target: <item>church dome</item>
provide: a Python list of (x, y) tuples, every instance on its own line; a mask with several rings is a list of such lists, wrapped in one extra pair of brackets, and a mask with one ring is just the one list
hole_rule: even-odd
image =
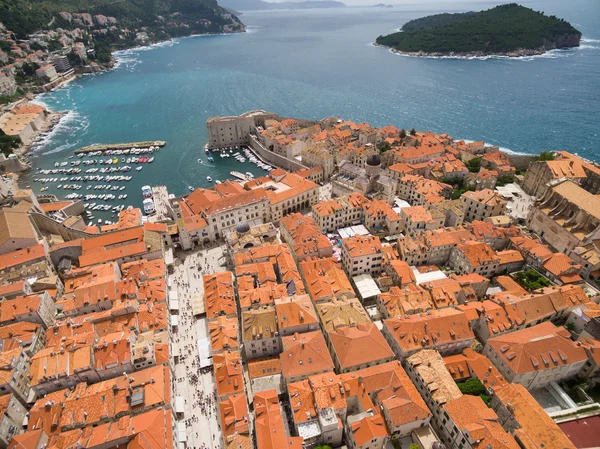
[(247, 233), (250, 229), (250, 225), (248, 223), (244, 222), (239, 224), (236, 226), (236, 231), (241, 234)]
[(379, 155), (375, 154), (368, 156), (366, 163), (367, 165), (372, 166), (377, 166), (381, 165), (381, 159)]

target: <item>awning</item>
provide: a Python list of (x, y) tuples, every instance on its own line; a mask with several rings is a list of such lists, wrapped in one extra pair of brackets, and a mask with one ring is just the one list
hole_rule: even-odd
[(200, 361), (200, 367), (202, 368), (212, 366), (213, 362), (212, 355), (212, 351), (210, 345), (210, 338), (201, 338), (203, 339), (198, 339), (197, 343), (197, 347)]
[(181, 422), (177, 423), (177, 441), (180, 442), (186, 442), (187, 440), (186, 426), (185, 423)]
[(185, 401), (183, 397), (181, 396), (176, 396), (175, 398), (174, 409), (176, 413), (184, 413), (185, 407)]
[(354, 283), (359, 292), (360, 298), (365, 299), (370, 298), (379, 295), (381, 292), (371, 275), (365, 274), (353, 277)]
[(206, 313), (204, 297), (203, 293), (198, 295), (196, 295), (191, 298), (192, 310), (193, 315), (201, 315)]

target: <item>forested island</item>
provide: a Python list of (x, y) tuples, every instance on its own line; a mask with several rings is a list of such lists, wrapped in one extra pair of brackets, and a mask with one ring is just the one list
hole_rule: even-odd
[(401, 31), (377, 38), (376, 44), (392, 48), (394, 52), (419, 56), (486, 56), (490, 55), (523, 56), (541, 54), (551, 49), (575, 47), (580, 45), (581, 33), (568, 22), (554, 16), (547, 16), (540, 12), (513, 3), (497, 6), (486, 11), (451, 14), (439, 14), (425, 17), (410, 21), (404, 24)]

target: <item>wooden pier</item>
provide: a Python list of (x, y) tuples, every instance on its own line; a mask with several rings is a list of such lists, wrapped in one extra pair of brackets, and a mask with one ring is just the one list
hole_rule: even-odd
[(122, 143), (110, 144), (100, 144), (92, 145), (77, 149), (75, 152), (77, 154), (82, 153), (86, 153), (98, 151), (119, 150), (134, 148), (147, 148), (151, 146), (155, 146), (162, 147), (166, 145), (166, 141), (143, 141), (141, 142)]

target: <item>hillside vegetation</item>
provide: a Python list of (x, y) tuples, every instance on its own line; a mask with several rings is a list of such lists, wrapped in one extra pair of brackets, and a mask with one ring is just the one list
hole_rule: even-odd
[(495, 7), (486, 11), (455, 14), (438, 14), (414, 20), (406, 23), (399, 32), (377, 38), (376, 43), (380, 45), (390, 47), (399, 52), (437, 54), (463, 53), (504, 54), (520, 50), (532, 50), (542, 52), (549, 49), (579, 46), (581, 33), (565, 20), (552, 16), (547, 16), (540, 12), (513, 3)]
[(190, 33), (194, 30), (196, 23), (202, 19), (209, 20), (215, 24), (215, 32), (224, 25), (235, 23), (238, 19), (231, 20), (221, 15), (230, 14), (223, 8), (219, 6), (216, 0), (0, 0), (0, 21), (9, 29), (13, 31), (20, 37), (24, 37), (28, 34), (58, 25), (64, 25), (58, 16), (59, 12), (99, 14), (117, 18), (121, 26), (139, 27), (144, 26), (164, 26), (165, 22), (175, 17), (180, 21), (184, 22)]

